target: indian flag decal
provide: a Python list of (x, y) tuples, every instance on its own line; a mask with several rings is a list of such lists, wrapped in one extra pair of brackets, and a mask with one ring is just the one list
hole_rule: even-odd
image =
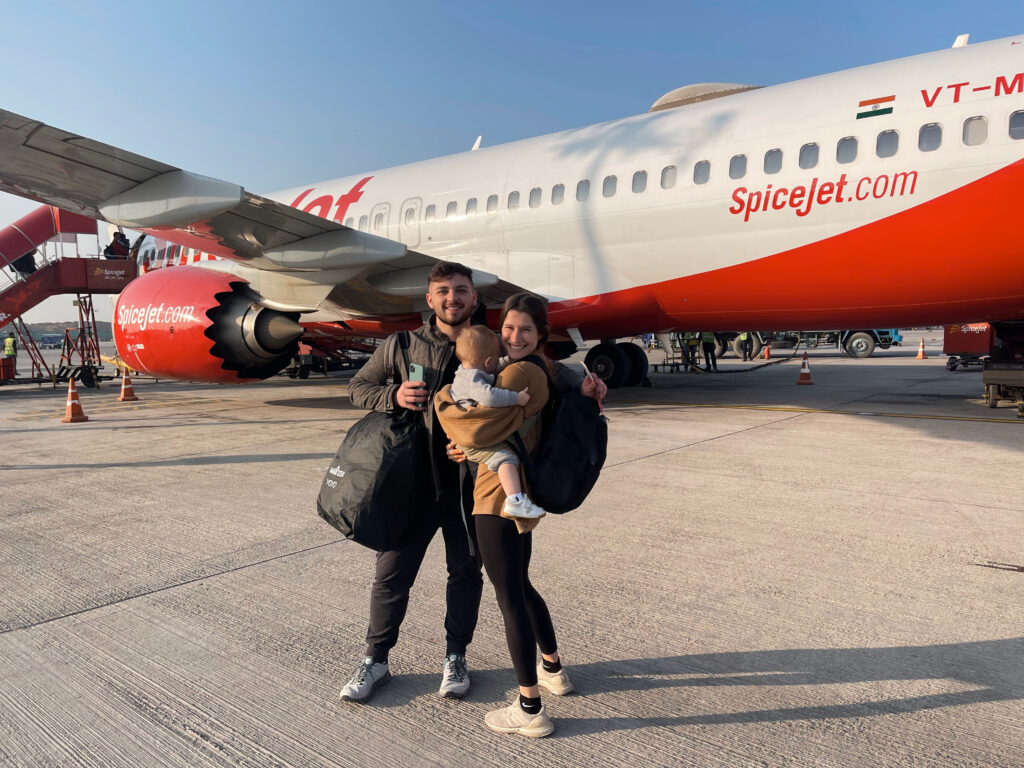
[(858, 108), (857, 119), (892, 114), (895, 100), (895, 95), (887, 96), (864, 100), (858, 103)]

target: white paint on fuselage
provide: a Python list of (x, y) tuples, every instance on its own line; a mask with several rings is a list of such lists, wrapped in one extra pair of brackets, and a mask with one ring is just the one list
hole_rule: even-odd
[[(1021, 158), (1024, 143), (1008, 138), (1008, 115), (1024, 107), (1024, 93), (994, 95), (997, 77), (1010, 82), (1024, 68), (1024, 45), (1015, 46), (1010, 38), (878, 64), (743, 93), (715, 100), (297, 188), (271, 195), (286, 204), (313, 186), (303, 205), (324, 194), (336, 198), (370, 175), (361, 200), (349, 207), (344, 220), (367, 216), (371, 232), (409, 243), (410, 247), (437, 258), (462, 261), (554, 298), (582, 297), (667, 280), (750, 261), (833, 236), (935, 198)], [(731, 212), (733, 190), (807, 186), (813, 178), (837, 183), (845, 173), (847, 182), (915, 171), (914, 194), (812, 206), (804, 217), (790, 208), (752, 213), (749, 221)], [(965, 146), (960, 138), (964, 118), (975, 115), (988, 118), (989, 138), (979, 146)], [(856, 119), (860, 100), (896, 95), (892, 115)], [(918, 150), (918, 131), (925, 122), (943, 125), (942, 146), (932, 153)], [(875, 139), (881, 130), (898, 130), (901, 144), (894, 157), (880, 158), (875, 155)], [(850, 135), (859, 138), (858, 159), (845, 165), (836, 162), (836, 142)], [(819, 163), (812, 170), (797, 167), (799, 148), (810, 141), (820, 145)], [(778, 148), (784, 153), (781, 172), (766, 175), (762, 167), (765, 151)], [(729, 159), (739, 153), (749, 158), (745, 178), (729, 179)], [(710, 182), (700, 185), (692, 181), (695, 162), (711, 161)], [(404, 203), (421, 200), (415, 227), (404, 225)], [(677, 166), (677, 185), (667, 190), (659, 186), (663, 168)], [(390, 212), (381, 231), (373, 229), (373, 212), (386, 202)], [(603, 198), (602, 183), (610, 174), (617, 177), (617, 194)], [(632, 193), (633, 174), (647, 171), (645, 192)], [(550, 193), (557, 183), (565, 186), (565, 202), (552, 206)], [(577, 182), (590, 180), (589, 199), (576, 201)], [(486, 200), (493, 193), (499, 195), (499, 212), (486, 214)], [(511, 212), (506, 204), (510, 192), (520, 192), (520, 208)], [(541, 206), (529, 208), (530, 190), (542, 189)], [(476, 197), (478, 214), (465, 216), (466, 201)], [(457, 201), (458, 216), (444, 219), (448, 202)], [(434, 204), (438, 219), (425, 223), (422, 213)], [(956, 103), (951, 85), (966, 82)]]

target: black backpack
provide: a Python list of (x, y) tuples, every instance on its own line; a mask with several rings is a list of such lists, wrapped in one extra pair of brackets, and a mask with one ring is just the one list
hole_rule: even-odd
[[(349, 429), (323, 479), (317, 501), (318, 515), (348, 538), (378, 552), (393, 549), (419, 511), (419, 497), (433, 493), (430, 471), (429, 438), (422, 414), (398, 407), (395, 411), (371, 411)], [(405, 369), (408, 335), (403, 331), (388, 339), (385, 354), (390, 369), (393, 355), (390, 346), (397, 339)], [(393, 381), (400, 379), (392, 369)]]
[[(573, 391), (557, 393), (549, 376), (549, 402), (542, 411), (542, 435), (534, 458), (529, 457), (518, 431), (510, 437), (510, 442), (521, 461), (529, 486), (529, 497), (548, 512), (562, 514), (580, 506), (596, 483), (606, 458), (608, 435), (607, 422), (595, 400)], [(539, 365), (547, 374), (547, 369), (542, 360), (532, 355), (523, 359)]]

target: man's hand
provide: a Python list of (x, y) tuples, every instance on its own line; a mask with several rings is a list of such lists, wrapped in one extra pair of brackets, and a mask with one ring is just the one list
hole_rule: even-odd
[(456, 463), (462, 463), (468, 460), (463, 450), (459, 449), (455, 441), (450, 441), (447, 445), (447, 455), (450, 460)]
[(531, 397), (528, 386), (521, 391), (517, 393), (517, 404), (520, 406), (526, 406), (529, 401), (530, 401)]
[(400, 386), (396, 394), (396, 402), (400, 407), (419, 412), (425, 411), (428, 394), (425, 381), (405, 381)]

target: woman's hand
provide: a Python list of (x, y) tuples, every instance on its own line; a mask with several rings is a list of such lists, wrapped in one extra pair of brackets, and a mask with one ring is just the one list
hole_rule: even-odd
[(595, 374), (589, 372), (584, 379), (581, 386), (581, 394), (596, 400), (600, 406), (607, 393), (607, 385)]
[(455, 441), (450, 441), (447, 445), (447, 455), (450, 460), (456, 463), (464, 463), (467, 459), (465, 453), (459, 449)]

